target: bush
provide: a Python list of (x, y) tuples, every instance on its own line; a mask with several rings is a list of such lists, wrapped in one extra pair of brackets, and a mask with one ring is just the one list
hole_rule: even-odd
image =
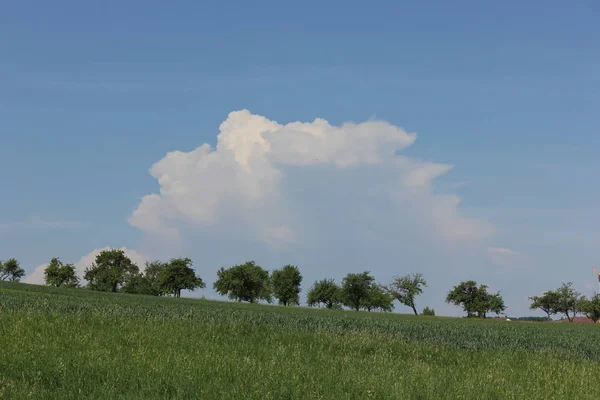
[(435, 316), (435, 312), (434, 309), (430, 309), (430, 308), (426, 306), (423, 310), (422, 315), (431, 316)]

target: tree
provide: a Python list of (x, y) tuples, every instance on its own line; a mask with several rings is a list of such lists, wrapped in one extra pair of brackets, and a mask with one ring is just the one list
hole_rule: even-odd
[(557, 306), (556, 311), (565, 315), (569, 321), (569, 322), (573, 322), (574, 317), (582, 311), (580, 307), (580, 303), (585, 300), (585, 297), (581, 297), (581, 293), (572, 288), (572, 281), (567, 283), (563, 283), (561, 287), (556, 291), (558, 298)]
[(161, 270), (158, 279), (161, 287), (167, 292), (173, 293), (174, 297), (179, 298), (183, 289), (190, 290), (194, 290), (197, 288), (205, 288), (205, 284), (199, 276), (197, 276), (192, 268), (192, 260), (188, 258), (176, 258), (170, 260), (166, 267)]
[(585, 299), (581, 301), (580, 306), (582, 312), (585, 313), (586, 317), (591, 319), (595, 324), (600, 318), (600, 294), (596, 293), (591, 299)]
[(423, 287), (427, 287), (427, 284), (421, 273), (399, 277), (396, 277), (390, 286), (390, 290), (393, 295), (400, 303), (412, 308), (415, 315), (418, 315), (415, 303), (415, 297), (423, 293)]
[(375, 279), (371, 276), (369, 270), (361, 273), (350, 273), (343, 279), (341, 287), (342, 303), (346, 306), (357, 311), (363, 306), (363, 302), (368, 298), (370, 288)]
[(531, 300), (530, 309), (532, 310), (539, 309), (546, 313), (548, 322), (551, 320), (551, 315), (556, 314), (559, 307), (559, 296), (557, 292), (549, 290), (545, 292), (540, 296), (533, 296), (528, 298)]
[(130, 276), (137, 274), (139, 270), (138, 266), (131, 261), (125, 254), (123, 250), (115, 249), (110, 250), (105, 250), (101, 252), (96, 256), (95, 261), (92, 266), (86, 269), (84, 274), (84, 278), (88, 283), (88, 288), (93, 290), (113, 292), (117, 292)]
[(435, 311), (427, 306), (423, 309), (422, 315), (427, 316), (435, 316)]
[(50, 262), (44, 271), (44, 274), (46, 285), (58, 287), (63, 286), (73, 288), (79, 287), (79, 279), (76, 274), (75, 268), (73, 264), (64, 264), (59, 258), (55, 257)]
[(273, 271), (271, 279), (273, 288), (273, 294), (279, 301), (279, 303), (285, 306), (292, 304), (299, 305), (299, 295), (301, 291), (300, 286), (303, 278), (297, 266), (289, 265), (285, 265), (282, 269)]
[(24, 275), (25, 275), (25, 271), (21, 268), (18, 261), (14, 258), (11, 258), (3, 263), (0, 260), (0, 281), (6, 281), (19, 282)]
[(156, 260), (154, 261), (145, 263), (144, 278), (148, 286), (149, 294), (156, 296), (160, 296), (166, 294), (166, 290), (161, 285), (159, 278), (162, 271), (166, 268), (168, 264), (161, 261)]
[(393, 303), (394, 299), (394, 295), (390, 294), (386, 287), (382, 285), (373, 284), (369, 287), (367, 296), (362, 302), (362, 307), (368, 311), (377, 310), (384, 312), (391, 312), (394, 307)]
[(486, 308), (483, 312), (483, 317), (485, 318), (487, 312), (492, 312), (498, 315), (502, 314), (505, 311), (506, 307), (502, 298), (499, 292), (495, 294), (486, 293), (487, 296), (484, 296), (483, 302)]
[(341, 288), (335, 283), (333, 279), (324, 279), (314, 283), (314, 284), (307, 294), (307, 302), (310, 307), (322, 304), (329, 309), (339, 309), (341, 301)]
[(151, 283), (144, 274), (140, 273), (133, 274), (129, 274), (126, 279), (119, 291), (123, 293), (145, 295), (155, 295)]
[(247, 261), (246, 263), (234, 266), (227, 269), (221, 268), (217, 273), (218, 279), (213, 285), (214, 289), (221, 295), (226, 295), (230, 298), (239, 302), (244, 301), (253, 303), (261, 299), (265, 300), (269, 303), (272, 303), (269, 273), (253, 261)]
[(494, 312), (498, 314), (502, 313), (506, 308), (499, 292), (495, 294), (491, 294), (487, 292), (488, 285), (481, 285), (477, 287), (476, 281), (471, 280), (462, 282), (451, 290), (447, 295), (446, 302), (454, 304), (463, 308), (469, 318), (476, 316), (485, 319), (488, 312)]

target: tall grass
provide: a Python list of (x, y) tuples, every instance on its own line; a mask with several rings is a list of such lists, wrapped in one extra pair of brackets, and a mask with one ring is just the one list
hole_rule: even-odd
[(0, 398), (78, 399), (91, 398), (322, 399), (399, 399), (512, 398), (535, 399), (562, 398), (578, 399), (595, 398), (594, 386), (600, 365), (600, 331), (597, 326), (556, 323), (528, 323), (437, 318), (290, 308), (181, 299), (170, 299), (47, 288), (15, 284), (0, 286)]

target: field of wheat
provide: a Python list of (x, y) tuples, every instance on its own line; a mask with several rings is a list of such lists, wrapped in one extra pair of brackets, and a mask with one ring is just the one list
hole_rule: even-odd
[(598, 326), (558, 323), (505, 322), (312, 309), (102, 293), (78, 289), (56, 289), (31, 285), (2, 283), (0, 289), (0, 399), (34, 398), (39, 399), (197, 398), (204, 399), (502, 399), (595, 398), (594, 384), (600, 376), (600, 330)]

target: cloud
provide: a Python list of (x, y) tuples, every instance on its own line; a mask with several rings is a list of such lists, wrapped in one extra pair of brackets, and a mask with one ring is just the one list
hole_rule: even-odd
[[(110, 247), (106, 247), (102, 248), (96, 249), (82, 257), (76, 262), (74, 263), (77, 275), (79, 276), (81, 282), (83, 282), (83, 276), (85, 269), (91, 266), (98, 254), (103, 251), (113, 249)], [(22, 280), (24, 283), (37, 284), (44, 284), (44, 271), (48, 264), (39, 265), (39, 266)], [(124, 251), (125, 255), (131, 259), (136, 264), (137, 264), (142, 272), (145, 268), (145, 262), (150, 260), (150, 259), (134, 250), (129, 249), (125, 247), (118, 248)], [(70, 263), (72, 261), (66, 260), (61, 260), (66, 263)]]
[(30, 216), (25, 220), (0, 223), (0, 231), (8, 231), (18, 229), (72, 229), (85, 227), (87, 224), (78, 221), (62, 220), (45, 219), (39, 216)]
[[(150, 172), (160, 185), (160, 192), (144, 196), (128, 220), (130, 224), (151, 235), (181, 238), (183, 230), (248, 231), (250, 236), (272, 247), (279, 248), (308, 240), (316, 234), (332, 233), (336, 229), (343, 229), (346, 220), (355, 220), (358, 213), (373, 218), (366, 225), (398, 221), (402, 229), (451, 241), (481, 240), (493, 233), (493, 227), (485, 222), (463, 216), (459, 211), (460, 198), (455, 195), (434, 193), (433, 182), (452, 170), (452, 165), (421, 161), (396, 154), (416, 142), (416, 135), (384, 121), (370, 120), (360, 123), (347, 122), (337, 126), (321, 118), (308, 122), (294, 122), (283, 124), (245, 110), (231, 112), (219, 128), (216, 147), (204, 144), (189, 152), (172, 151), (151, 167)], [(371, 236), (378, 236), (376, 227), (370, 226)]]

